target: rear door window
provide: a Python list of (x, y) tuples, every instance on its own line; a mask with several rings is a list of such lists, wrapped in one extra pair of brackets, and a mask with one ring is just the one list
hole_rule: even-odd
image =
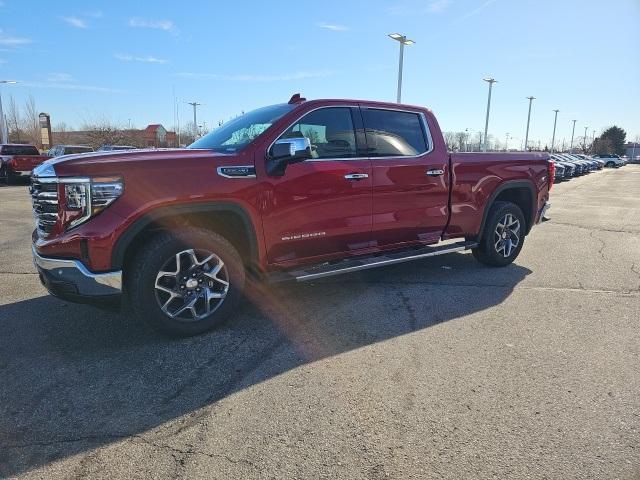
[(390, 157), (417, 156), (427, 152), (430, 148), (424, 125), (420, 114), (411, 112), (367, 108), (363, 108), (362, 111), (369, 152), (371, 157)]

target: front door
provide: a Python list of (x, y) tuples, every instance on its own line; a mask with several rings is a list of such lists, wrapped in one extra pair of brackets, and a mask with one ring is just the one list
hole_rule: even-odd
[(376, 246), (383, 247), (397, 244), (416, 243), (433, 243), (439, 240), (448, 219), (448, 154), (444, 148), (434, 148), (426, 115), (419, 111), (395, 110), (362, 107), (362, 113), (372, 165), (373, 185), (373, 229), (372, 238)]
[(344, 252), (356, 252), (371, 246), (371, 208), (372, 204), (371, 161), (361, 154), (362, 143), (356, 140), (356, 130), (362, 127), (357, 107), (337, 106), (315, 109), (305, 114), (277, 138), (304, 136), (310, 139), (313, 158), (302, 162), (289, 165), (282, 177), (267, 177), (272, 188), (263, 212), (263, 227), (269, 262), (286, 265), (304, 260), (317, 259)]

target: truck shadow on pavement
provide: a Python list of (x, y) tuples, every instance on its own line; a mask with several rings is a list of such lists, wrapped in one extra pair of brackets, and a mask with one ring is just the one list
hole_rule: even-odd
[(248, 388), (261, 388), (261, 383), (297, 367), (322, 359), (414, 332), (500, 304), (531, 271), (515, 264), (499, 270), (479, 266), (470, 254), (453, 254), (426, 261), (361, 272), (306, 284), (285, 284), (268, 288), (254, 285), (250, 292), (255, 304), (246, 303), (235, 318), (206, 336), (177, 340), (158, 336), (125, 315), (69, 303), (45, 296), (0, 307), (0, 477), (11, 476), (157, 428), (167, 437), (197, 424), (209, 407), (230, 394)]

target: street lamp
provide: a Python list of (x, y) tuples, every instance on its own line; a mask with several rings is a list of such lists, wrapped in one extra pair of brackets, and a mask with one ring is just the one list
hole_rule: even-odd
[(531, 96), (528, 97), (525, 98), (529, 99), (529, 102), (528, 116), (527, 123), (525, 139), (524, 148), (525, 152), (527, 150), (530, 121), (531, 112), (532, 102), (535, 97)]
[(400, 43), (399, 60), (398, 80), (397, 91), (397, 103), (401, 103), (402, 78), (403, 72), (403, 60), (404, 46), (407, 45), (407, 46), (415, 44), (414, 40), (407, 39), (406, 35), (402, 35), (397, 33), (387, 35), (392, 39), (397, 41)]
[(509, 134), (507, 131), (506, 135), (505, 146), (505, 151), (508, 151), (508, 146)]
[(586, 147), (587, 135), (587, 131), (589, 127), (587, 126), (585, 126), (585, 131), (583, 145), (583, 153), (586, 153)]
[(194, 101), (195, 102), (185, 102), (188, 104), (192, 106), (193, 108), (193, 123), (194, 135), (194, 139), (198, 139), (198, 130), (197, 119), (197, 115), (196, 111), (198, 106), (201, 106), (201, 104)]
[[(4, 115), (2, 107), (2, 103), (1, 94), (0, 95), (0, 143), (8, 143), (8, 129)], [(15, 84), (19, 82), (12, 80), (0, 80), (0, 84)]]
[(577, 120), (576, 121), (574, 118), (573, 123), (572, 133), (570, 146), (569, 153), (572, 153), (574, 139), (575, 127)]
[(557, 119), (557, 115), (559, 111), (558, 109), (554, 109), (556, 110), (552, 110), (555, 112), (554, 123), (552, 139), (551, 146), (551, 151), (552, 155), (554, 152), (555, 138)]
[(487, 104), (486, 117), (484, 136), (483, 151), (486, 152), (487, 150), (487, 135), (489, 119), (490, 108), (492, 88), (492, 85), (497, 82), (494, 78), (491, 77), (483, 79), (483, 80), (489, 83), (488, 100)]

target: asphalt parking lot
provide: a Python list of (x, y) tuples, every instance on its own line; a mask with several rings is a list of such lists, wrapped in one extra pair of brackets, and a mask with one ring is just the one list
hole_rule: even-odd
[(457, 254), (298, 285), (284, 285), (260, 291), (261, 307), (246, 305), (235, 320), (208, 335), (179, 341), (158, 336), (121, 314), (64, 302), (48, 296), (35, 275), (30, 256), (30, 234), (33, 225), (26, 185), (0, 188), (0, 476), (31, 478), (337, 478), (360, 479), (409, 478), (640, 478), (640, 164), (604, 171), (553, 186), (551, 220), (534, 228), (514, 266), (493, 270), (476, 263), (470, 254)]

